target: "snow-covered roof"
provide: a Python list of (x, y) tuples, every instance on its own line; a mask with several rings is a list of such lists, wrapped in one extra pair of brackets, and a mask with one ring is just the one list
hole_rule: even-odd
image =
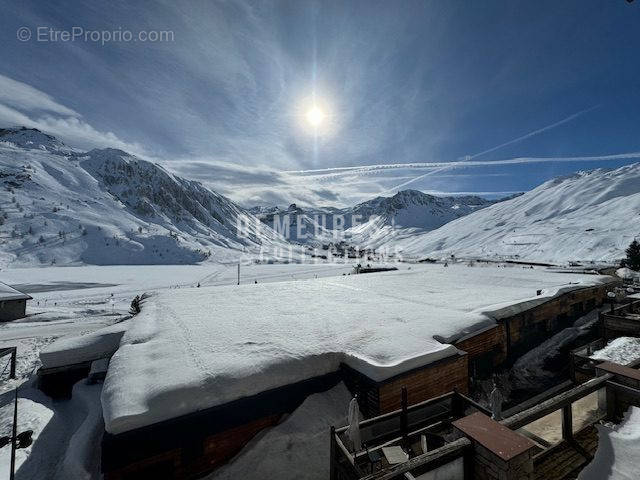
[[(338, 370), (341, 361), (379, 381), (458, 353), (449, 342), (495, 323), (492, 311), (504, 311), (507, 304), (523, 303), (528, 308), (564, 290), (607, 282), (611, 277), (560, 274), (537, 269), (422, 265), (394, 272), (336, 277), (294, 282), (172, 290), (165, 291), (149, 298), (123, 338), (119, 349), (112, 358), (102, 396), (106, 430), (112, 433), (118, 433)], [(542, 296), (536, 296), (537, 289), (543, 289)]]
[(32, 297), (17, 290), (10, 286), (0, 282), (0, 301), (15, 300), (21, 300), (23, 299), (28, 300), (32, 298)]
[(124, 333), (130, 325), (131, 320), (126, 320), (83, 335), (66, 337), (60, 338), (41, 350), (39, 354), (43, 368), (53, 368), (73, 365), (110, 357), (118, 348), (122, 337)]
[(620, 337), (610, 341), (608, 345), (601, 349), (594, 352), (590, 357), (591, 359), (600, 360), (605, 360), (623, 365), (627, 365), (635, 361), (640, 359), (640, 338), (628, 337)]

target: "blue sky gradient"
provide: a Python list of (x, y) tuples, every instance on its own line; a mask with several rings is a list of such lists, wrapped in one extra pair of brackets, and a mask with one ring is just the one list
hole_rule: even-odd
[[(80, 148), (114, 146), (159, 162), (178, 173), (202, 181), (245, 205), (292, 202), (342, 206), (405, 188), (444, 193), (478, 192), (491, 197), (530, 189), (551, 177), (589, 168), (614, 167), (640, 160), (640, 145), (640, 2), (628, 3), (624, 0), (502, 1), (406, 1), (138, 2), (50, 2), (1, 0), (0, 27), (3, 51), (0, 67), (0, 125), (35, 125)], [(86, 30), (172, 31), (173, 41), (149, 42), (36, 41), (38, 26), (70, 31), (75, 26)], [(330, 121), (318, 135), (304, 127), (303, 112), (314, 93), (325, 108)], [(33, 34), (29, 41), (19, 41), (16, 31), (27, 26)], [(327, 172), (322, 169), (369, 166)], [(569, 160), (565, 157), (595, 157), (588, 160)], [(543, 162), (532, 160), (542, 157), (560, 160)], [(509, 163), (491, 163), (507, 159), (523, 159)], [(629, 153), (625, 158), (598, 158)]]

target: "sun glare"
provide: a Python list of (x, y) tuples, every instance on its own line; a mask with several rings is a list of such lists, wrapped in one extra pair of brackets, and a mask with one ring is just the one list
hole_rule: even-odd
[(313, 127), (319, 127), (323, 122), (325, 118), (325, 114), (321, 109), (314, 105), (313, 107), (308, 110), (305, 116), (308, 123)]

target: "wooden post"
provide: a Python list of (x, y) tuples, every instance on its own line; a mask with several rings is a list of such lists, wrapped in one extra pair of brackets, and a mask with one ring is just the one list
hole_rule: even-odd
[(17, 353), (17, 349), (15, 346), (11, 354), (10, 376), (11, 380), (16, 378), (16, 373)]
[(454, 420), (458, 419), (464, 416), (465, 406), (464, 402), (457, 389), (458, 388), (454, 388), (454, 394), (451, 400), (452, 403), (451, 407), (452, 409), (451, 414)]
[(336, 480), (335, 467), (335, 427), (331, 425), (330, 432), (330, 475), (329, 480)]
[(506, 345), (506, 350), (507, 362), (510, 362), (511, 360), (512, 351), (511, 336), (510, 322), (509, 319), (505, 319), (504, 323), (505, 327)]
[(570, 442), (573, 438), (572, 412), (572, 404), (570, 403), (562, 408), (562, 435), (563, 439)]
[(17, 422), (18, 400), (18, 390), (16, 387), (15, 391), (14, 410), (13, 425), (11, 443), (10, 471), (10, 480), (14, 480), (15, 476), (15, 454), (16, 448), (17, 426)]
[(401, 406), (402, 404), (401, 421), (401, 433), (403, 440), (403, 444), (406, 446), (408, 442), (408, 414), (407, 410), (408, 404), (408, 399), (407, 390), (406, 386), (402, 386), (402, 399)]

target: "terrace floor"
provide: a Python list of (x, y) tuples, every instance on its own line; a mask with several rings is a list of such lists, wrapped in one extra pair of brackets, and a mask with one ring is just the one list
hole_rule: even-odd
[[(596, 428), (592, 425), (575, 434), (574, 438), (577, 445), (572, 445), (566, 442), (562, 442), (538, 455), (534, 460), (534, 464), (535, 478), (541, 480), (572, 480), (576, 479), (580, 472), (591, 460), (598, 446), (598, 433)], [(587, 453), (590, 457), (586, 458), (584, 453)]]

